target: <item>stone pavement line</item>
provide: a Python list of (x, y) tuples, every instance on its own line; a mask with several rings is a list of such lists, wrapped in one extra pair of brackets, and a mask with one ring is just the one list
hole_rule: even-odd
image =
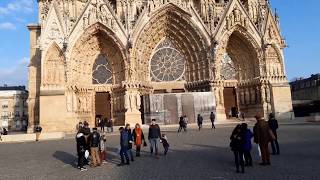
[[(13, 143), (30, 142), (35, 141), (35, 134), (14, 134), (16, 135), (12, 135), (2, 136), (2, 141), (0, 141), (0, 144)], [(43, 141), (53, 140), (66, 139), (70, 139), (75, 138), (76, 133), (64, 134), (66, 133), (60, 132), (56, 132), (54, 133), (42, 133), (41, 136), (40, 140)], [(227, 122), (225, 121), (216, 122), (215, 125), (217, 125), (220, 127), (230, 127), (234, 125), (235, 124), (241, 123), (254, 124), (256, 120), (252, 119), (251, 119), (244, 121), (233, 119)], [(305, 124), (309, 124), (318, 123), (316, 122), (311, 122), (301, 118), (297, 118), (293, 120), (287, 120), (279, 121), (279, 125), (286, 125)], [(160, 125), (160, 127), (162, 131), (178, 129), (179, 125), (175, 124), (176, 125)], [(114, 126), (114, 130), (116, 130), (112, 133), (106, 133), (108, 137), (109, 136), (113, 136), (118, 135), (118, 128), (121, 126)], [(191, 123), (189, 124), (188, 125), (188, 129), (194, 129), (198, 128), (196, 123)], [(207, 122), (203, 123), (203, 128), (211, 127), (211, 122)], [(147, 125), (142, 125), (142, 130), (147, 130), (149, 126)]]
[[(0, 179), (11, 180), (18, 180), (22, 179), (35, 180), (110, 180), (199, 180), (252, 180), (283, 180), (287, 179), (294, 180), (318, 180), (320, 167), (317, 162), (320, 155), (319, 147), (320, 141), (320, 126), (307, 124), (297, 126), (283, 125), (279, 131), (281, 150), (282, 154), (279, 156), (271, 156), (272, 166), (268, 167), (262, 167), (258, 165), (257, 152), (257, 148), (253, 148), (252, 155), (255, 160), (253, 168), (247, 168), (245, 174), (236, 174), (233, 159), (233, 155), (229, 147), (229, 136), (234, 126), (219, 128), (213, 133), (209, 128), (199, 131), (193, 130), (183, 133), (170, 132), (166, 133), (173, 148), (165, 159), (162, 155), (157, 161), (148, 153), (149, 148), (144, 148), (143, 154), (141, 159), (137, 159), (130, 166), (118, 167), (113, 163), (97, 168), (90, 168), (85, 172), (81, 172), (74, 167), (76, 156), (75, 141), (74, 139), (55, 141), (41, 141), (38, 143), (33, 142), (20, 144), (9, 144), (0, 148)], [(110, 159), (119, 162), (119, 155), (115, 152), (120, 140), (117, 136), (111, 136), (108, 139), (108, 150)], [(57, 156), (53, 156), (57, 151), (62, 152)], [(163, 152), (161, 146), (159, 152)]]

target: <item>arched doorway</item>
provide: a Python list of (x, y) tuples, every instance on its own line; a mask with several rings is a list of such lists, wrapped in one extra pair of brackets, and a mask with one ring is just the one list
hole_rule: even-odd
[[(125, 48), (111, 30), (99, 23), (96, 23), (88, 28), (77, 41), (71, 51), (70, 70), (70, 86), (75, 87), (73, 88), (75, 99), (84, 97), (85, 101), (78, 101), (77, 105), (74, 111), (75, 115), (83, 119), (90, 121), (90, 124), (96, 124), (95, 122), (96, 116), (109, 119), (112, 118), (115, 124), (124, 125), (124, 117), (123, 112), (125, 111), (123, 93), (115, 93), (115, 89), (125, 80), (125, 71), (126, 57)], [(79, 110), (79, 107), (84, 107), (88, 110), (82, 110), (83, 108)]]
[[(210, 75), (208, 66), (209, 62), (208, 52), (209, 42), (205, 34), (203, 29), (193, 22), (192, 15), (172, 3), (168, 3), (150, 14), (150, 18), (147, 23), (143, 26), (142, 30), (135, 39), (133, 49), (137, 73), (137, 80), (149, 82), (152, 86), (155, 93), (144, 99), (142, 104), (146, 107), (143, 112), (159, 120), (160, 123), (167, 124), (177, 124), (180, 115), (187, 115), (190, 122), (195, 122), (195, 111), (199, 109), (204, 111), (210, 108), (195, 108), (194, 105), (200, 98), (194, 98), (193, 93), (185, 93), (189, 90), (185, 86), (187, 82), (201, 82), (209, 79)], [(196, 91), (200, 92), (202, 87), (199, 86)], [(151, 119), (150, 117), (146, 117), (146, 122)]]
[(253, 117), (257, 113), (261, 113), (263, 109), (260, 102), (260, 82), (256, 80), (260, 77), (259, 66), (259, 61), (257, 51), (259, 50), (249, 41), (248, 37), (237, 31), (234, 31), (229, 37), (225, 51), (221, 63), (220, 72), (220, 77), (223, 81), (223, 85), (224, 89), (223, 91), (224, 107), (227, 118), (233, 118), (237, 117), (241, 113), (245, 114), (246, 117)]

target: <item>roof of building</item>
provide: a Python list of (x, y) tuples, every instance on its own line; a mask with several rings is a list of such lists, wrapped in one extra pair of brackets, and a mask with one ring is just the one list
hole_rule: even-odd
[(26, 87), (24, 86), (11, 86), (3, 85), (5, 86), (0, 86), (0, 91), (8, 91), (13, 90), (26, 91)]
[(312, 74), (310, 77), (306, 78), (299, 78), (289, 83), (292, 85), (293, 85), (297, 83), (309, 81), (314, 80), (320, 80), (320, 73), (316, 74)]

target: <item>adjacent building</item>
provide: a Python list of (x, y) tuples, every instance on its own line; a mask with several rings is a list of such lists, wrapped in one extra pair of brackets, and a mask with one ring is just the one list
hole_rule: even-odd
[(27, 106), (28, 92), (25, 87), (26, 86), (1, 86), (0, 89), (0, 128), (5, 128), (10, 131), (17, 131), (26, 130), (28, 121), (28, 114), (27, 112), (28, 108)]
[(320, 73), (318, 74), (314, 74), (312, 75), (308, 78), (301, 78), (297, 79), (294, 81), (290, 82), (294, 109), (296, 116), (307, 116), (317, 112), (320, 112)]

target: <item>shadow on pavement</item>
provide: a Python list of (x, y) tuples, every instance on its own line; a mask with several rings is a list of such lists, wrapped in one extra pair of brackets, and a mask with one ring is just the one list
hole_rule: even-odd
[(74, 163), (77, 158), (77, 157), (67, 152), (60, 151), (56, 151), (53, 155), (53, 157), (61, 161), (66, 164), (68, 164), (75, 168), (77, 168), (76, 164)]

